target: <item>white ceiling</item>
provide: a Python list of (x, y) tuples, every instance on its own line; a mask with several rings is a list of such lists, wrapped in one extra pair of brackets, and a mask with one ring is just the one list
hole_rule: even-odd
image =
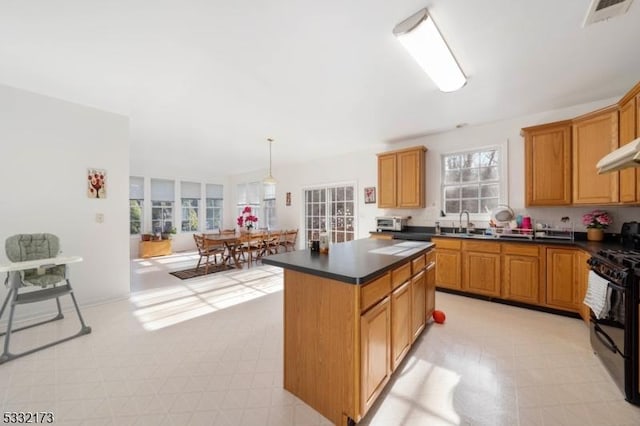
[[(0, 0), (0, 83), (127, 115), (131, 120), (131, 162), (134, 169), (147, 160), (176, 171), (175, 175), (226, 175), (266, 168), (268, 157), (267, 137), (273, 137), (274, 176), (278, 165), (360, 149), (370, 145), (453, 128), (459, 122), (472, 125), (621, 95), (640, 79), (640, 2), (632, 3), (629, 14), (585, 28), (581, 26), (591, 0), (445, 0), (322, 0), (221, 1), (217, 0), (55, 0)], [(427, 6), (469, 80), (463, 90), (441, 94), (392, 36), (392, 27), (421, 8)]]

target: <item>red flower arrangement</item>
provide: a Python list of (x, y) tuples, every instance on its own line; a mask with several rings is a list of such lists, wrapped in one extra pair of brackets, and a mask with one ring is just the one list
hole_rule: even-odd
[(605, 229), (614, 222), (611, 216), (605, 211), (599, 210), (595, 210), (591, 212), (584, 214), (582, 218), (583, 225), (585, 225), (587, 229), (594, 228), (601, 229)]
[(237, 219), (237, 225), (241, 227), (245, 227), (248, 232), (254, 227), (254, 223), (257, 223), (259, 219), (257, 216), (253, 215), (252, 210), (250, 206), (245, 206), (241, 214)]

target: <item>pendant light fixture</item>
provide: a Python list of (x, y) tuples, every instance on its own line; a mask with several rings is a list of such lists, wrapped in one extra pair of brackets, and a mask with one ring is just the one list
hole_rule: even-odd
[(264, 184), (269, 184), (274, 185), (278, 182), (276, 180), (272, 175), (272, 143), (275, 141), (271, 138), (266, 139), (269, 143), (269, 174), (263, 181)]

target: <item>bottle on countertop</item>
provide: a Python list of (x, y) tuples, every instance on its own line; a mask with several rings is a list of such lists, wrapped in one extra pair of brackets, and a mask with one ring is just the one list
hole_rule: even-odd
[(440, 235), (441, 234), (441, 230), (440, 223), (441, 222), (437, 221), (435, 223), (435, 233), (436, 235)]
[(319, 235), (319, 245), (320, 253), (324, 253), (325, 254), (329, 252), (329, 234), (324, 230), (322, 230)]

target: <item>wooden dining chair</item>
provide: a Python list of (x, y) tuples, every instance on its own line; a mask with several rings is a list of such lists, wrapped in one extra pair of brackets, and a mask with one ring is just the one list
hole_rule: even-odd
[(248, 266), (251, 266), (251, 263), (260, 259), (264, 253), (265, 247), (264, 239), (266, 238), (267, 234), (260, 232), (247, 234), (246, 233), (245, 242), (243, 245), (243, 255), (247, 254), (245, 255), (248, 257), (247, 262)]
[(195, 234), (193, 235), (200, 257), (196, 269), (197, 270), (200, 266), (204, 258), (205, 275), (208, 274), (208, 269), (211, 263), (217, 266), (217, 256), (220, 255), (221, 259), (221, 263), (223, 263), (223, 258), (225, 251), (224, 244), (218, 244), (207, 239), (205, 235), (199, 235)]
[(298, 228), (294, 230), (288, 230), (284, 232), (281, 244), (284, 247), (285, 251), (290, 251), (288, 250), (294, 251), (296, 247), (296, 241), (298, 232)]
[(283, 235), (283, 231), (271, 231), (264, 240), (264, 244), (262, 256), (266, 256), (272, 254), (277, 254), (282, 240)]

